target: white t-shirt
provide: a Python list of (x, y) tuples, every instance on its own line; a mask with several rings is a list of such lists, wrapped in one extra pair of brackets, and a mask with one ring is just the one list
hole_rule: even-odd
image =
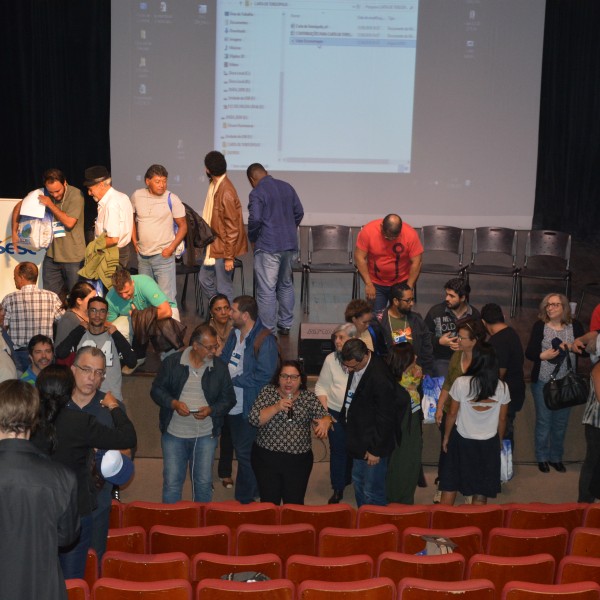
[(510, 403), (510, 397), (508, 386), (499, 379), (495, 394), (487, 400), (474, 401), (478, 394), (470, 394), (471, 376), (460, 376), (454, 383), (450, 391), (451, 398), (460, 403), (456, 424), (458, 432), (463, 438), (483, 440), (492, 438), (497, 432), (501, 405)]

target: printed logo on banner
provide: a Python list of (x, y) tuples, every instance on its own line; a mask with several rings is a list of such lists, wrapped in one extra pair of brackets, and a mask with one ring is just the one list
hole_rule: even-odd
[[(11, 240), (13, 236), (9, 236), (9, 237), (2, 241), (0, 241), (0, 255), (6, 253), (10, 255), (15, 255), (14, 246)], [(29, 254), (34, 256), (39, 253), (19, 245), (18, 255), (25, 255)]]

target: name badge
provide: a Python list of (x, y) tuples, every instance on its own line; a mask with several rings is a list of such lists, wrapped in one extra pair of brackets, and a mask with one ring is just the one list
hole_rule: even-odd
[(57, 220), (53, 220), (52, 225), (53, 233), (53, 237), (56, 238), (65, 237), (66, 235), (64, 226), (61, 222)]
[(238, 367), (241, 356), (239, 353), (237, 353), (233, 352), (230, 358), (229, 364), (236, 368)]

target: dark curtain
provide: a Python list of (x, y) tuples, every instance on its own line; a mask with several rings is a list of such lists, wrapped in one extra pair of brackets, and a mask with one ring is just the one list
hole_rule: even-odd
[(71, 184), (81, 187), (85, 167), (101, 163), (110, 168), (109, 123), (110, 101), (110, 0), (1, 0), (2, 14), (0, 44), (2, 127), (1, 145), (3, 175), (0, 181), (0, 196), (21, 198), (34, 188), (41, 186), (41, 174), (49, 167), (61, 168)]
[(554, 229), (572, 233), (580, 239), (592, 242), (600, 240), (599, 224), (600, 196), (600, 2), (596, 0), (547, 0), (543, 57), (537, 180), (533, 227)]

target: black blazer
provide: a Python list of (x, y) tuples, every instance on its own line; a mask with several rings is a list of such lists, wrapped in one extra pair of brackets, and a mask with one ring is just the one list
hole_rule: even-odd
[[(397, 414), (396, 401), (396, 383), (387, 366), (383, 360), (371, 353), (370, 361), (357, 387), (352, 401), (348, 409), (344, 407), (342, 411), (342, 418), (346, 418), (346, 428), (347, 452), (354, 458), (363, 460), (367, 451), (375, 456), (382, 457), (389, 456), (393, 451), (395, 444), (394, 431)], [(353, 378), (354, 372), (349, 377), (349, 381)]]

